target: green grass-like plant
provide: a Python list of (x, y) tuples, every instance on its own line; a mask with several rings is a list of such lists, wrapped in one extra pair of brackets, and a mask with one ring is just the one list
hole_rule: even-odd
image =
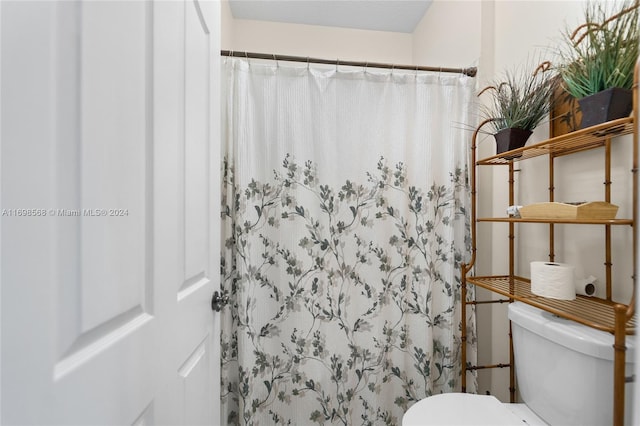
[(481, 107), (481, 114), (484, 119), (491, 119), (491, 125), (495, 132), (508, 128), (518, 128), (532, 131), (549, 115), (551, 108), (551, 97), (558, 83), (557, 75), (551, 71), (549, 62), (543, 62), (534, 69), (531, 65), (532, 61), (528, 61), (524, 67), (506, 71), (503, 77), (481, 91), (478, 96), (485, 93), (491, 96), (490, 101)]
[(574, 97), (579, 99), (613, 87), (631, 89), (633, 82), (633, 70), (638, 57), (638, 40), (640, 36), (638, 14), (639, 0), (613, 3), (617, 6), (615, 11), (609, 11), (611, 2), (600, 3), (590, 2), (585, 6), (584, 13), (585, 22), (570, 32), (565, 30), (558, 52), (560, 59), (559, 73), (562, 78), (565, 89)]

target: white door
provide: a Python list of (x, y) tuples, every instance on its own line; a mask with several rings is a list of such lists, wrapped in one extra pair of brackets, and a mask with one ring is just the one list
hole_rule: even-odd
[(218, 252), (219, 108), (219, 3), (188, 1), (84, 1), (0, 2), (1, 154), (1, 393), (0, 420), (2, 424), (167, 424), (219, 424), (218, 315), (210, 310), (211, 295), (219, 284)]

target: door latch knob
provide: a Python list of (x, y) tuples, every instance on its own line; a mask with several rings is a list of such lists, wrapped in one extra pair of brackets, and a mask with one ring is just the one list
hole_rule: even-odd
[(229, 299), (227, 296), (223, 296), (220, 292), (216, 291), (213, 294), (211, 302), (211, 306), (212, 310), (216, 312), (220, 312), (224, 305), (228, 303)]

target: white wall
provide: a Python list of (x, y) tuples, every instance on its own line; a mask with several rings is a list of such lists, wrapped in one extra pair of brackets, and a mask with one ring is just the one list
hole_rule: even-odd
[(336, 59), (403, 64), (412, 64), (412, 38), (411, 34), (306, 25), (237, 19), (233, 18), (227, 1), (222, 1), (222, 49), (226, 50), (313, 57), (325, 59)]
[(481, 37), (477, 37), (482, 32), (481, 23), (481, 14), (482, 2), (475, 0), (434, 0), (424, 17), (413, 32), (413, 60), (418, 64), (447, 67), (464, 67), (477, 66), (480, 58)]

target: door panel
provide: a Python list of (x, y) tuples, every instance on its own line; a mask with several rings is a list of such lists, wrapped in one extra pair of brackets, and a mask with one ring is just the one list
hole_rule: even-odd
[(0, 420), (4, 424), (217, 424), (218, 367), (216, 363), (218, 324), (208, 304), (217, 280), (218, 222), (216, 210), (219, 154), (217, 68), (220, 37), (209, 28), (219, 29), (219, 5), (215, 2), (48, 2), (7, 2), (0, 2), (1, 84), (1, 206), (2, 363)]
[(187, 23), (185, 30), (185, 108), (184, 161), (183, 165), (185, 201), (184, 219), (185, 263), (185, 280), (180, 291), (188, 289), (192, 285), (204, 285), (208, 279), (208, 231), (207, 227), (209, 212), (208, 206), (209, 182), (208, 170), (210, 127), (209, 81), (210, 77), (209, 55), (210, 45), (208, 29), (203, 19), (199, 3), (186, 4), (185, 19)]
[(209, 412), (212, 407), (201, 402), (202, 395), (211, 395), (210, 390), (213, 384), (209, 379), (211, 372), (210, 364), (211, 360), (207, 338), (196, 347), (194, 352), (188, 356), (185, 362), (179, 369), (179, 376), (181, 379), (182, 392), (185, 398), (185, 405), (183, 409), (183, 425), (203, 425), (210, 424), (211, 416)]
[(212, 275), (218, 272), (214, 266), (217, 261), (212, 251), (211, 217), (217, 216), (212, 211), (212, 195), (217, 191), (218, 183), (212, 179), (212, 158), (219, 149), (214, 150), (209, 142), (213, 133), (211, 121), (212, 107), (210, 96), (212, 85), (211, 63), (210, 59), (212, 42), (206, 19), (212, 15), (209, 2), (193, 2), (184, 3), (184, 66), (182, 70), (184, 77), (184, 125), (178, 170), (181, 183), (181, 215), (180, 238), (184, 247), (184, 256), (182, 260), (182, 275), (175, 297), (178, 303), (178, 317), (181, 321), (179, 341), (179, 365), (178, 374), (185, 402), (182, 420), (184, 424), (207, 424), (212, 415), (212, 407), (208, 405), (214, 398), (201, 404), (202, 395), (212, 395), (214, 380), (205, 378), (214, 377), (212, 347), (216, 344), (212, 328), (207, 329), (204, 335), (198, 325), (203, 322), (202, 313), (207, 313), (213, 290)]
[[(60, 281), (62, 297), (59, 301), (66, 309), (59, 309), (67, 329), (58, 332), (66, 338), (60, 345), (65, 362), (87, 347), (101, 341), (117, 341), (117, 336), (152, 314), (153, 279), (152, 274), (153, 213), (149, 205), (153, 193), (152, 170), (146, 159), (152, 157), (152, 135), (150, 131), (153, 111), (149, 99), (153, 65), (146, 56), (152, 45), (152, 35), (148, 29), (152, 23), (152, 5), (141, 2), (132, 5), (91, 2), (78, 9), (80, 44), (77, 106), (73, 107), (76, 117), (69, 117), (70, 125), (79, 124), (79, 136), (65, 147), (65, 151), (75, 152), (74, 163), (78, 170), (77, 178), (80, 184), (66, 190), (65, 203), (57, 206), (59, 217), (56, 223), (64, 222), (65, 230), (56, 237), (72, 255), (65, 258), (63, 264), (72, 271), (70, 278)], [(58, 173), (68, 166), (64, 158), (59, 158)], [(111, 23), (121, 15), (126, 16), (116, 28)], [(76, 317), (69, 320), (70, 313)]]

